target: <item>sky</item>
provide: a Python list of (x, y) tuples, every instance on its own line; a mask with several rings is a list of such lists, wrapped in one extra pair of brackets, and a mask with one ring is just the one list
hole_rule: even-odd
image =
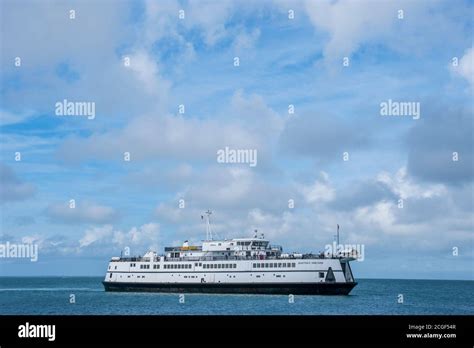
[[(0, 135), (0, 242), (38, 245), (38, 260), (1, 258), (0, 275), (17, 276), (68, 275), (104, 275), (108, 260), (129, 248), (132, 255), (142, 255), (149, 249), (161, 252), (166, 245), (180, 245), (185, 239), (197, 244), (207, 236), (201, 214), (210, 208), (213, 232), (220, 238), (251, 237), (255, 229), (289, 252), (320, 252), (333, 241), (339, 223), (341, 243), (364, 245), (364, 260), (352, 263), (355, 278), (474, 279), (473, 138), (474, 57), (472, 1), (237, 1), (63, 1), (1, 0)], [(226, 149), (256, 151), (257, 165), (217, 161), (217, 152)], [(57, 114), (57, 104), (64, 101), (94, 103), (95, 115), (76, 112), (71, 115)], [(386, 104), (414, 106), (398, 115), (392, 107), (389, 116), (381, 110)]]

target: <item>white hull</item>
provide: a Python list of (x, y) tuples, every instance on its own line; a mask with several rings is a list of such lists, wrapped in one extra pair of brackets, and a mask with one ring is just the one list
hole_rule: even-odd
[[(280, 260), (245, 260), (194, 262), (174, 262), (170, 261), (146, 262), (111, 261), (103, 285), (110, 291), (160, 291), (173, 292), (177, 291), (206, 292), (243, 292), (270, 293), (287, 292), (293, 289), (297, 294), (299, 286), (305, 294), (311, 291), (317, 293), (327, 284), (331, 286), (344, 284), (351, 285), (349, 291), (355, 285), (350, 268), (346, 266), (344, 272), (342, 266), (345, 262), (338, 259), (306, 259)], [(168, 268), (178, 264), (181, 269)], [(257, 264), (268, 266), (257, 269)], [(204, 267), (217, 267), (210, 269), (204, 271)]]

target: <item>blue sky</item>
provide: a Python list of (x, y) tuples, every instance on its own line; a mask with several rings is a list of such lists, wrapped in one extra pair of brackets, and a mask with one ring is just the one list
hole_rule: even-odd
[[(12, 259), (2, 260), (1, 275), (102, 275), (108, 259), (128, 246), (135, 255), (189, 239), (196, 242), (206, 237), (200, 214), (212, 208), (214, 229), (223, 238), (251, 235), (255, 228), (288, 251), (319, 251), (332, 242), (336, 224), (341, 225), (342, 242), (365, 245), (365, 260), (353, 266), (358, 277), (397, 278), (473, 279), (473, 90), (473, 2), (467, 1), (400, 1), (100, 1), (21, 1), (1, 1), (0, 178), (1, 239), (12, 243), (33, 242), (39, 245), (39, 262)], [(258, 150), (258, 165), (217, 163), (216, 152), (226, 147)], [(64, 100), (95, 103), (96, 118), (55, 115), (55, 104)], [(420, 119), (409, 116), (380, 116), (380, 104), (389, 100), (420, 103)], [(130, 152), (131, 161), (123, 161), (124, 152)], [(69, 200), (76, 200), (76, 209), (69, 209)], [(185, 105), (185, 114), (177, 112), (180, 104)], [(287, 112), (290, 103), (295, 109), (294, 115)], [(15, 152), (21, 152), (21, 161), (15, 161)], [(21, 66), (15, 66), (15, 57), (21, 58)], [(343, 161), (343, 152), (349, 153), (349, 161)], [(453, 151), (458, 153), (458, 161), (452, 161)], [(295, 200), (294, 209), (288, 206), (289, 199)], [(403, 198), (404, 208), (398, 208), (398, 200)], [(239, 57), (240, 65), (234, 67), (234, 58)], [(179, 19), (179, 10), (184, 10), (185, 18)], [(178, 207), (182, 198), (186, 207)]]

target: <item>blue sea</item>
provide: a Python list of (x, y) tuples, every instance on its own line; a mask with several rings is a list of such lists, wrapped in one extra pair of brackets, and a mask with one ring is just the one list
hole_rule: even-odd
[[(101, 283), (103, 277), (0, 277), (0, 314), (25, 314), (38, 315), (53, 314), (70, 315), (93, 314), (108, 315), (112, 314), (121, 315), (198, 315), (243, 315), (247, 314), (260, 315), (315, 315), (319, 314), (330, 315), (352, 314), (359, 315), (390, 315), (394, 314), (407, 315), (418, 315), (437, 314), (441, 315), (474, 314), (474, 281), (361, 279), (349, 296), (294, 296), (294, 303), (289, 303), (289, 297), (281, 295), (229, 295), (185, 294), (184, 303), (180, 303), (179, 294), (141, 293), (115, 293), (105, 292)], [(70, 303), (71, 294), (75, 296), (75, 303)], [(398, 303), (400, 293), (403, 297), (403, 303)]]

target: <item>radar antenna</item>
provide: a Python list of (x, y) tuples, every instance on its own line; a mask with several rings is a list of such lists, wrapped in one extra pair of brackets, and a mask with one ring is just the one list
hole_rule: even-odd
[[(212, 213), (213, 212), (208, 209), (205, 213), (206, 215), (206, 240), (213, 240), (213, 238), (210, 223), (210, 216)], [(204, 219), (204, 216), (201, 215), (201, 218)]]

